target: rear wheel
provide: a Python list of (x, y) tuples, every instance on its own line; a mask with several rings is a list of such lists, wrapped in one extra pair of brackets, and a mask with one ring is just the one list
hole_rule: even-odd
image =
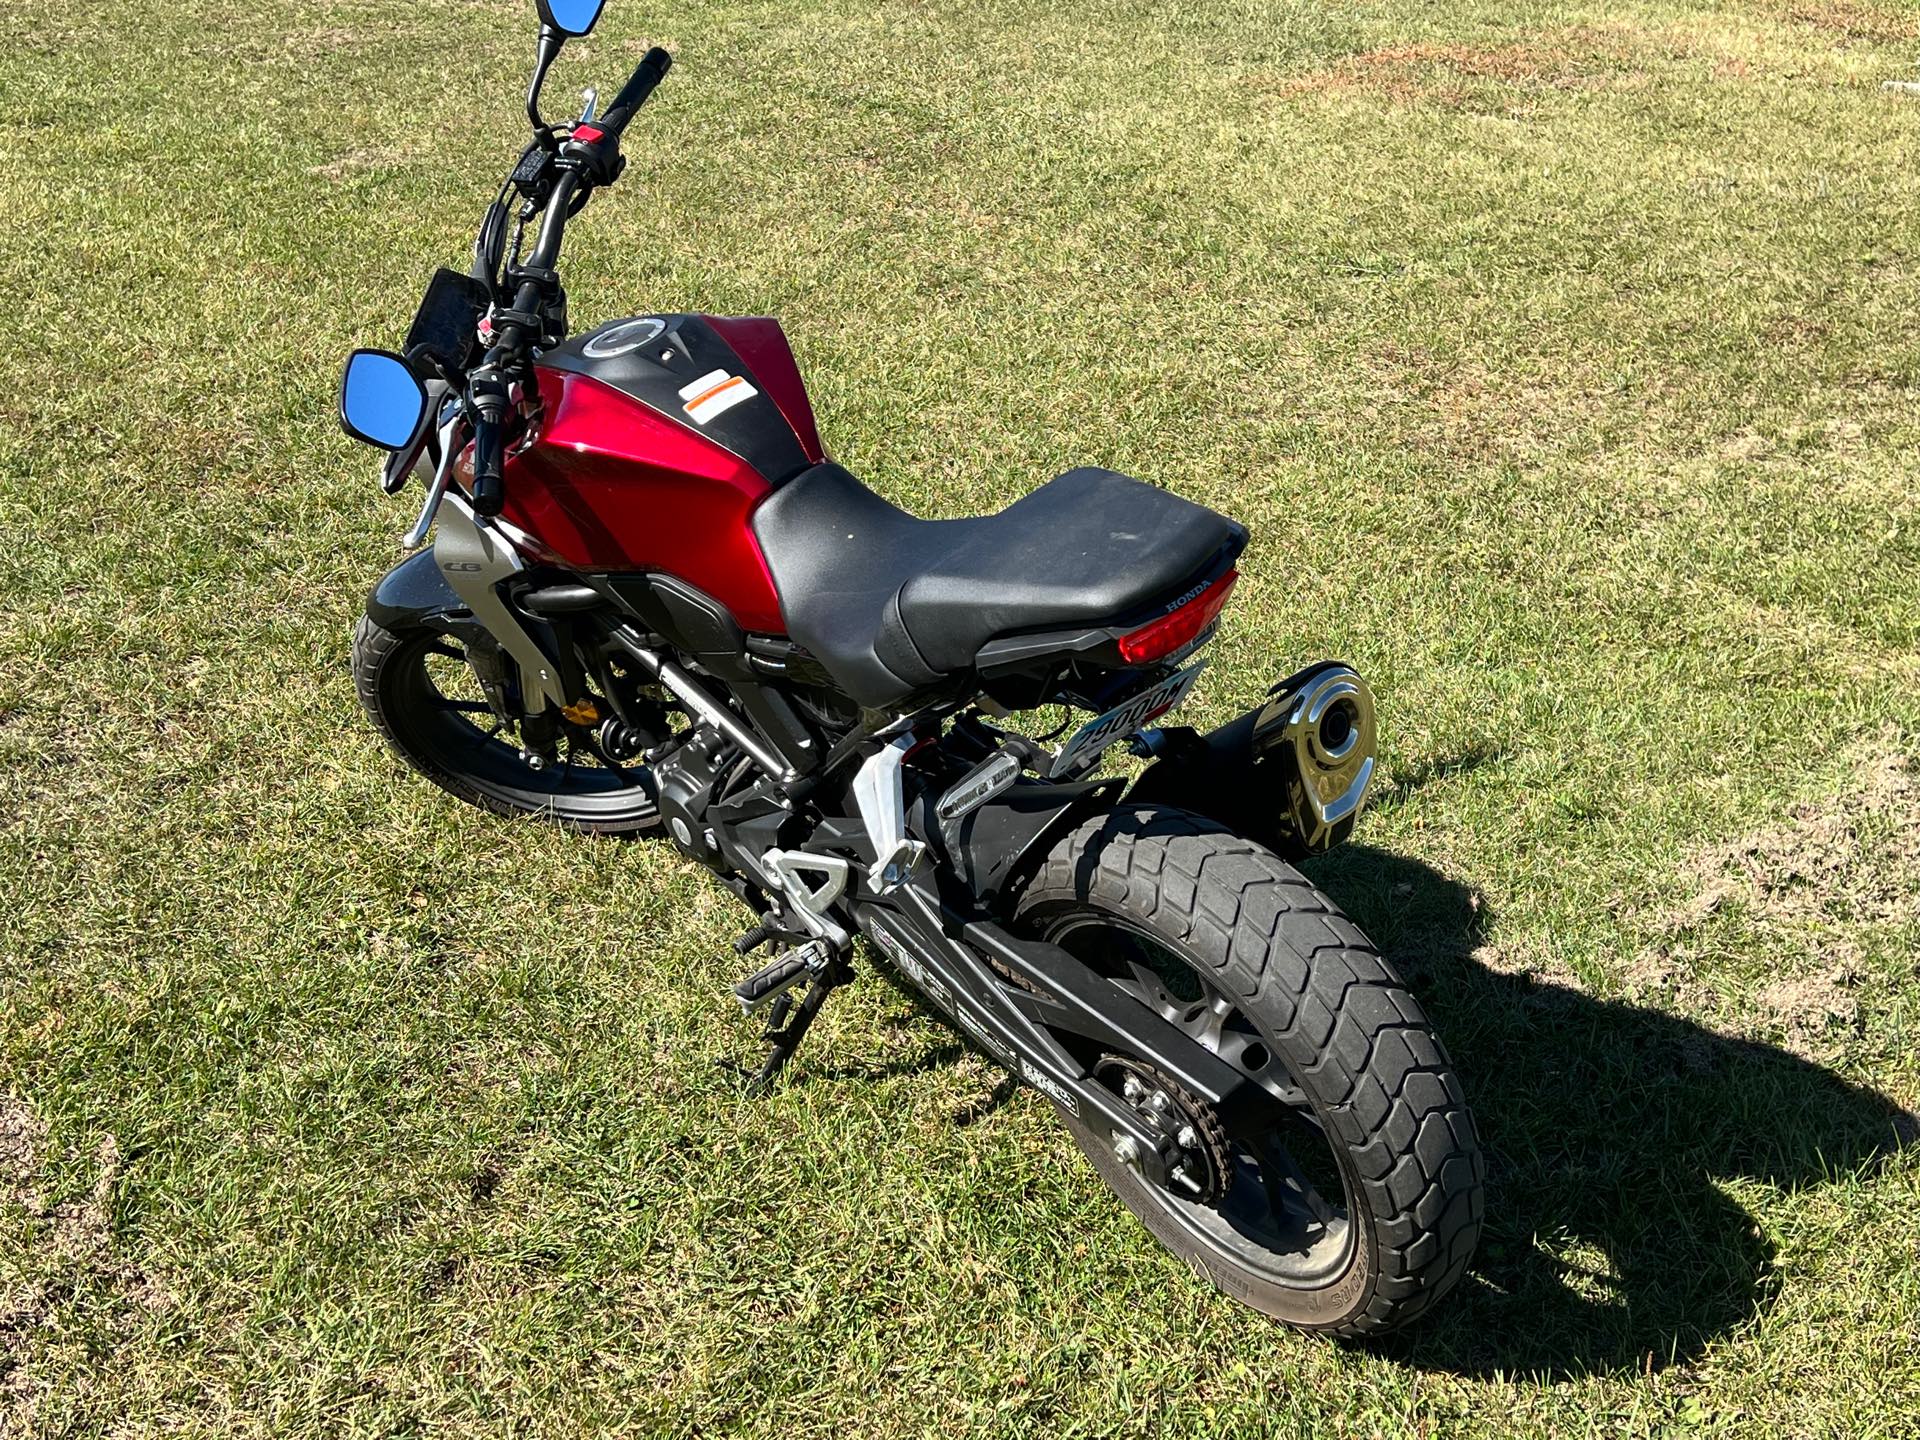
[(1162, 1242), (1226, 1293), (1288, 1324), (1350, 1336), (1380, 1334), (1419, 1316), (1463, 1273), (1481, 1227), (1484, 1165), (1457, 1078), (1423, 1011), (1358, 929), (1299, 873), (1264, 849), (1182, 810), (1132, 805), (1091, 820), (1060, 841), (1020, 894), (1017, 923), (1104, 973), (1266, 1089), (1278, 1103), (1263, 1118), (1228, 1128), (1142, 1056), (1102, 1056), (1095, 1073), (1151, 1123), (1180, 1138), (1183, 1172), (1175, 1186), (1157, 1186), (1117, 1156), (1111, 1137), (1076, 1121), (1067, 1122), (1098, 1171)]
[(618, 764), (601, 753), (589, 727), (564, 725), (553, 760), (537, 770), (529, 766), (505, 724), (492, 711), (459, 637), (423, 628), (390, 631), (363, 615), (353, 636), (353, 668), (358, 695), (370, 718), (395, 751), (415, 769), (456, 797), (500, 815), (531, 815), (577, 830), (606, 836), (650, 832), (660, 824), (654, 782), (647, 767)]

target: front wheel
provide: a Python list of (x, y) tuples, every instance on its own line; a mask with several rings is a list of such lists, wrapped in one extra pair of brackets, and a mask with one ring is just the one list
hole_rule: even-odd
[(459, 636), (422, 627), (392, 631), (363, 615), (355, 629), (352, 650), (356, 691), (370, 719), (397, 753), (424, 776), (458, 798), (503, 816), (528, 815), (587, 833), (618, 836), (646, 833), (660, 824), (654, 779), (645, 767), (618, 764), (599, 751), (589, 730), (567, 725), (553, 760), (537, 770), (528, 765), (519, 746), (506, 737), (507, 725), (493, 714)]
[(1060, 841), (1020, 893), (1015, 920), (1025, 932), (1058, 945), (1135, 995), (1271, 1093), (1278, 1103), (1262, 1118), (1229, 1128), (1142, 1055), (1102, 1055), (1095, 1073), (1149, 1120), (1182, 1137), (1179, 1182), (1163, 1189), (1120, 1159), (1110, 1137), (1074, 1120), (1068, 1125), (1100, 1174), (1162, 1243), (1230, 1296), (1290, 1325), (1354, 1337), (1384, 1333), (1424, 1313), (1464, 1273), (1482, 1222), (1484, 1166), (1473, 1125), (1450, 1062), (1417, 1002), (1357, 928), (1297, 871), (1261, 847), (1182, 810), (1136, 804), (1093, 818)]

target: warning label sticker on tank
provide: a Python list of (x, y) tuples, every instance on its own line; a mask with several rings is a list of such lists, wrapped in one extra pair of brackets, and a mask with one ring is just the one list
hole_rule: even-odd
[(695, 423), (703, 426), (733, 407), (754, 397), (759, 393), (744, 377), (731, 374), (723, 369), (715, 369), (679, 389), (679, 396), (684, 402), (682, 409)]

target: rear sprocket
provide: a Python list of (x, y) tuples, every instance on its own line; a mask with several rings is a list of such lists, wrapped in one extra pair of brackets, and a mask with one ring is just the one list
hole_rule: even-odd
[(1096, 1079), (1121, 1095), (1146, 1127), (1173, 1144), (1169, 1165), (1170, 1183), (1184, 1198), (1200, 1204), (1214, 1205), (1222, 1198), (1234, 1177), (1227, 1134), (1213, 1107), (1195, 1098), (1172, 1078), (1148, 1062), (1129, 1056), (1104, 1054), (1095, 1069)]

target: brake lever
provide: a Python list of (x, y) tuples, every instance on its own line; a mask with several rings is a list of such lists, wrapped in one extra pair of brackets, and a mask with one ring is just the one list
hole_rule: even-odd
[(402, 541), (402, 550), (413, 551), (424, 543), (449, 484), (459, 447), (454, 443), (461, 417), (457, 406), (439, 432), (441, 456), (416, 523)]

